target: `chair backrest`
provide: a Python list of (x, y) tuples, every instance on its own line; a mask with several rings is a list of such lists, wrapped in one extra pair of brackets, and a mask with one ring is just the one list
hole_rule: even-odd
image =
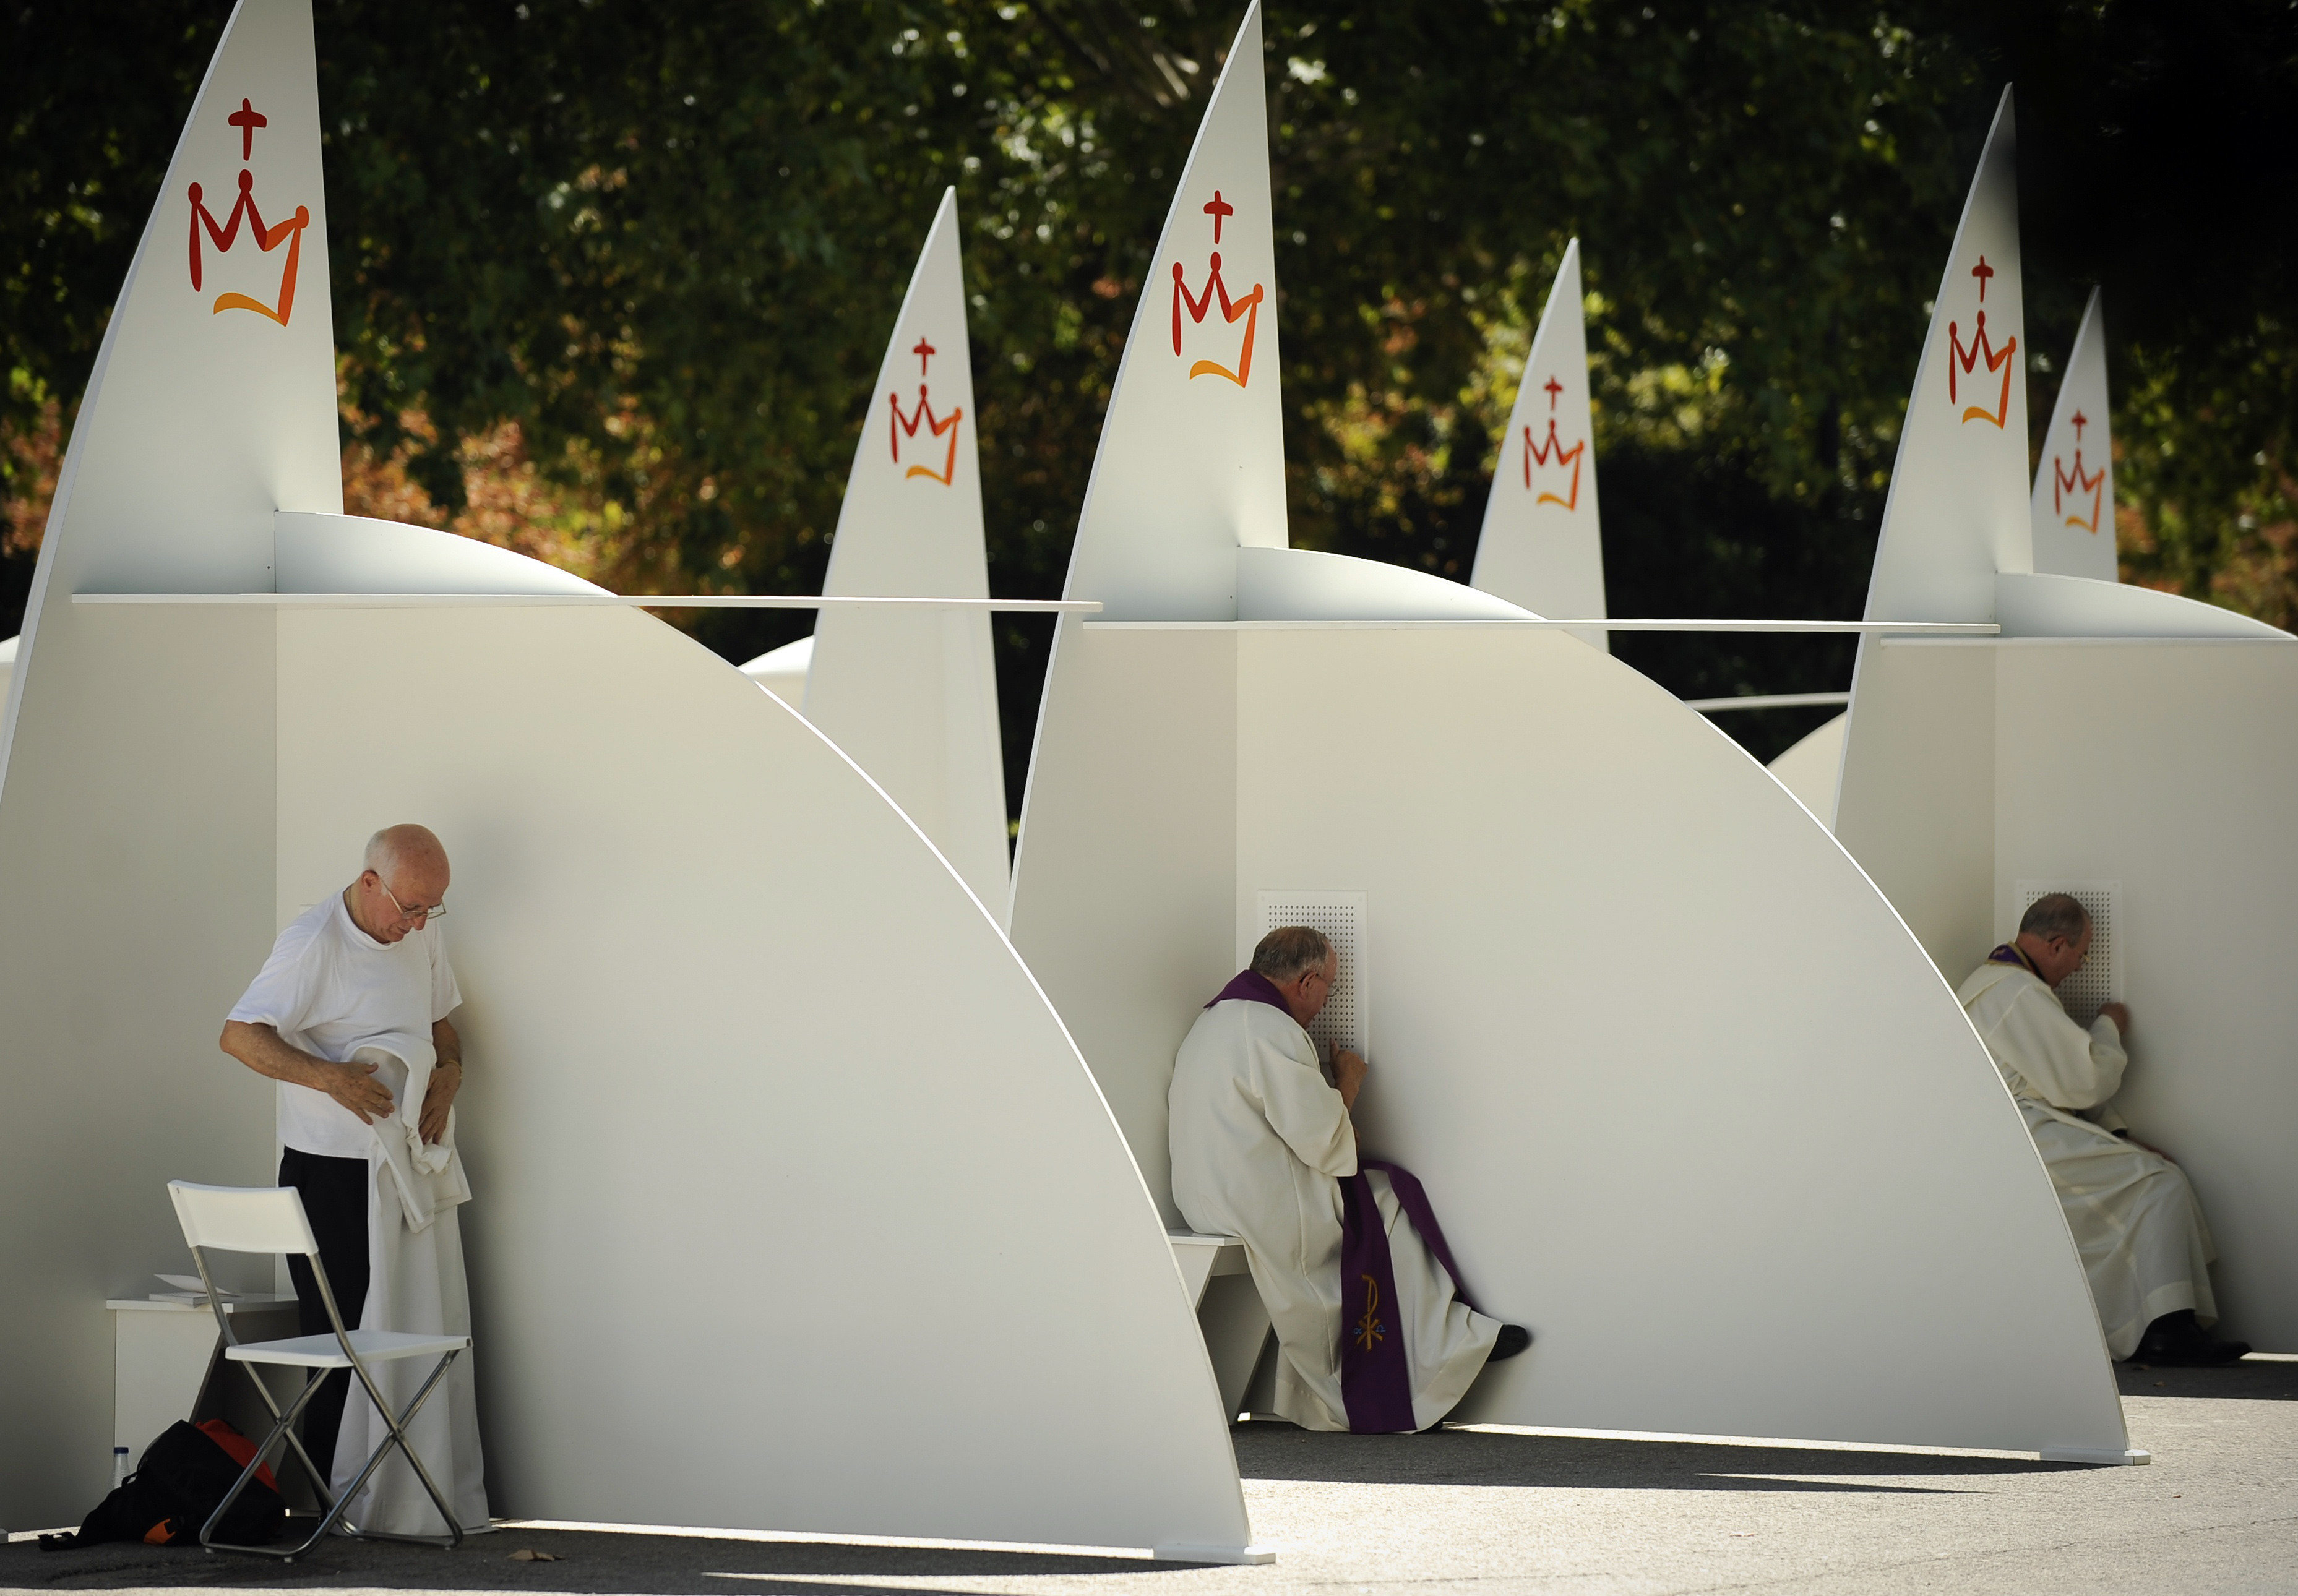
[(168, 1185), (186, 1243), (193, 1247), (258, 1253), (316, 1255), (319, 1250), (297, 1190), (280, 1187), (238, 1188), (173, 1181)]

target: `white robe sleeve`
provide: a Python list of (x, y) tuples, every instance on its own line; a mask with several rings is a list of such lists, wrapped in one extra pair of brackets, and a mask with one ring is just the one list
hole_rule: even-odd
[(1357, 1173), (1357, 1150), (1351, 1121), (1341, 1094), (1327, 1082), (1312, 1057), (1305, 1063), (1265, 1037), (1255, 1035), (1247, 1038), (1248, 1056), (1244, 1076), (1247, 1091), (1272, 1128), (1304, 1164), (1319, 1173), (1336, 1178)]
[(2092, 1110), (2104, 1104), (2119, 1091), (2129, 1059), (2113, 1022), (2102, 1015), (2087, 1032), (2070, 1017), (2047, 989), (2037, 983), (2020, 992), (1989, 1038), (2039, 1096), (2053, 1106), (2071, 1112)]

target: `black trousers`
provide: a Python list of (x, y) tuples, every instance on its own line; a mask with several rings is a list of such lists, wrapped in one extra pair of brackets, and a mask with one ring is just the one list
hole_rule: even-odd
[[(320, 1250), (319, 1258), (346, 1330), (359, 1326), (368, 1286), (368, 1167), (366, 1159), (326, 1156), (285, 1148), (279, 1172), (279, 1185), (298, 1190)], [(323, 1474), (330, 1470), (351, 1375), (347, 1369), (328, 1374), (305, 1410), (301, 1426), (304, 1447)], [(291, 1256), (288, 1265), (299, 1303), (300, 1331), (305, 1335), (331, 1335), (333, 1329), (308, 1261)]]

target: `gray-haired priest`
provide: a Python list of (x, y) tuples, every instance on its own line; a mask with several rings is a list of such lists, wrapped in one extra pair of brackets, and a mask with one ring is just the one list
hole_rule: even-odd
[(2087, 958), (2094, 933), (2087, 912), (2072, 895), (2053, 892), (2029, 906), (2013, 941), (1996, 948), (1957, 994), (2015, 1097), (2062, 1202), (2084, 1265), (2111, 1356), (2162, 1365), (2204, 1366), (2236, 1361), (2250, 1351), (2246, 1343), (2218, 1341), (2203, 1329), (2218, 1319), (2207, 1267), (2216, 1253), (2186, 1176), (2168, 1157), (2134, 1140), (2111, 1103), (2125, 1075), (2129, 1013), (2120, 1003), (2107, 1003), (2087, 1030), (2067, 1014), (2055, 990)]
[[(227, 1018), (219, 1043), (226, 1053), (276, 1082), (281, 1186), (297, 1188), (319, 1249), (319, 1261), (345, 1327), (431, 1335), (467, 1335), (470, 1326), (457, 1209), (471, 1194), (454, 1145), (454, 1105), (462, 1078), (461, 1043), (450, 1016), (462, 1002), (441, 929), (451, 866), (441, 839), (421, 825), (398, 824), (374, 834), (360, 874), (347, 888), (313, 906), (279, 933), (269, 958)], [(411, 1440), (466, 1529), (488, 1523), (471, 1359), (463, 1355), (408, 1428)], [(350, 1374), (330, 1373), (304, 1411), (304, 1446), (339, 1493), (350, 1488), (384, 1435), (384, 1422), (364, 1389), (349, 1402)], [(364, 1532), (435, 1535), (438, 1512), (401, 1457), (394, 1456), (362, 1486), (348, 1514)], [(304, 1335), (327, 1334), (331, 1323), (308, 1261), (290, 1259)], [(429, 1360), (414, 1359), (374, 1370), (384, 1397), (403, 1409)]]
[(1473, 1311), (1418, 1181), (1397, 1166), (1360, 1157), (1350, 1113), (1367, 1071), (1366, 1061), (1347, 1049), (1336, 1052), (1328, 1080), (1307, 1029), (1325, 1005), (1337, 975), (1337, 958), (1327, 938), (1310, 927), (1274, 930), (1256, 947), (1251, 965), (1208, 1004), (1178, 1051), (1169, 1100), (1174, 1195), (1184, 1217), (1198, 1232), (1241, 1237), (1256, 1287), (1280, 1340), (1274, 1402), (1279, 1415), (1310, 1430), (1393, 1432), (1426, 1429), (1444, 1418), (1487, 1362), (1515, 1356), (1531, 1342), (1528, 1332)]

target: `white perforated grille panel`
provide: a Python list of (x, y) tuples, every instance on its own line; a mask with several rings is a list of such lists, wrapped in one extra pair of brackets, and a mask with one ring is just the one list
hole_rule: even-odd
[(1323, 1057), (1335, 1046), (1368, 1056), (1368, 993), (1364, 970), (1366, 894), (1343, 892), (1261, 890), (1259, 894), (1253, 942), (1271, 930), (1288, 925), (1306, 925), (1323, 933), (1335, 947), (1338, 969), (1335, 989), (1310, 1031)]
[(2079, 881), (2022, 879), (2017, 882), (2019, 911), (2021, 914), (2038, 898), (2051, 892), (2067, 892), (2082, 903), (2091, 916), (2094, 936), (2085, 964), (2060, 985), (2057, 994), (2070, 1016), (2087, 1027), (2105, 1002), (2120, 1000), (2123, 988), (2119, 947), (2120, 881)]

